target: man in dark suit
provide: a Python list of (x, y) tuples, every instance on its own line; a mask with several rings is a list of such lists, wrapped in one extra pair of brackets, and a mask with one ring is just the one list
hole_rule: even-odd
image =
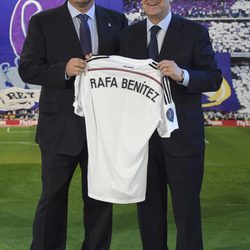
[(174, 131), (169, 139), (161, 139), (155, 132), (150, 141), (150, 146), (146, 200), (138, 205), (138, 216), (143, 246), (143, 250), (167, 250), (167, 184), (169, 188), (172, 199), (174, 215), (177, 231), (176, 250), (203, 250), (200, 208), (200, 194), (202, 183), (204, 164), (204, 135), (203, 114), (201, 104), (201, 93), (207, 91), (214, 91), (219, 89), (222, 79), (220, 70), (218, 70), (208, 33), (205, 27), (171, 13), (171, 0), (142, 0), (142, 6), (148, 18), (131, 26), (122, 33), (121, 40), (121, 55), (139, 59), (145, 59), (150, 57), (159, 62), (158, 67), (165, 76), (169, 77), (172, 94), (176, 106), (179, 129)]
[(28, 32), (21, 55), (19, 71), (21, 77), (25, 82), (42, 86), (40, 98), (39, 115), (36, 138), (41, 150), (42, 166), (42, 193), (36, 211), (33, 228), (33, 238), (31, 249), (40, 250), (60, 250), (65, 249), (66, 243), (67, 213), (68, 190), (71, 179), (79, 162), (82, 172), (82, 192), (84, 204), (84, 215), (85, 239), (81, 249), (109, 249), (111, 237), (112, 217), (112, 208), (111, 204), (97, 201), (88, 197), (87, 192), (87, 151), (84, 119), (74, 114), (73, 109), (75, 76), (80, 74), (86, 67), (85, 54), (82, 49), (85, 42), (80, 41), (82, 20), (78, 14), (88, 14), (84, 27), (89, 33), (88, 41), (92, 44), (89, 52), (96, 54), (117, 54), (119, 50), (119, 34), (122, 29), (127, 26), (127, 20), (123, 14), (95, 5), (94, 0), (69, 0), (63, 5), (57, 8), (45, 11), (35, 15), (30, 20)]

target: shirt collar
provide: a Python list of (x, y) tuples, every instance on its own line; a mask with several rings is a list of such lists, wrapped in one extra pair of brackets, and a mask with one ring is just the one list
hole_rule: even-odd
[[(82, 13), (78, 10), (68, 1), (68, 3), (67, 3), (70, 14), (72, 18), (74, 18), (78, 16), (78, 15)], [(83, 13), (87, 15), (88, 15), (90, 19), (95, 20), (95, 4), (93, 4), (91, 8), (87, 11), (89, 12)]]
[[(158, 26), (163, 30), (166, 32), (169, 26), (172, 16), (171, 10), (166, 17), (162, 20), (157, 25)], [(147, 20), (147, 32), (149, 32), (152, 26), (156, 25), (154, 24), (149, 20), (149, 19), (148, 17)]]

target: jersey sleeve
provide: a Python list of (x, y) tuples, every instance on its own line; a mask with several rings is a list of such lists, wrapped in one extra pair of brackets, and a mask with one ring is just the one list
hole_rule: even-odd
[(84, 94), (84, 89), (83, 86), (85, 85), (80, 83), (84, 80), (83, 79), (84, 75), (82, 74), (82, 75), (78, 76), (80, 75), (76, 76), (76, 78), (74, 84), (75, 91), (74, 92), (74, 101), (73, 105), (74, 109), (74, 113), (78, 115), (83, 117), (84, 115), (84, 110), (83, 106), (84, 106), (82, 102), (83, 98), (82, 97)]
[(178, 123), (175, 105), (172, 98), (170, 86), (167, 77), (163, 77), (163, 88), (164, 90), (161, 107), (160, 106), (161, 112), (161, 119), (158, 125), (157, 130), (159, 135), (164, 138), (167, 138), (171, 136), (171, 134), (174, 130), (179, 128)]
[(169, 104), (166, 104), (162, 105), (161, 112), (161, 121), (160, 121), (158, 126), (157, 129), (159, 135), (164, 138), (167, 138), (171, 136), (171, 134), (174, 130), (179, 128), (177, 118), (175, 106), (174, 102)]

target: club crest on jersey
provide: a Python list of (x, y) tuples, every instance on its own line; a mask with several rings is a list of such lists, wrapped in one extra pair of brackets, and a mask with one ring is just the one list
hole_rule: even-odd
[(169, 108), (166, 113), (167, 119), (172, 122), (174, 121), (174, 112), (172, 108)]

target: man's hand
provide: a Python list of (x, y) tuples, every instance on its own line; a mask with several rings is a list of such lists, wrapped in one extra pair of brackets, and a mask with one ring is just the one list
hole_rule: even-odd
[(67, 77), (71, 77), (73, 76), (80, 75), (86, 68), (86, 61), (80, 58), (71, 58), (68, 62), (66, 66), (66, 73)]
[(183, 80), (183, 70), (180, 68), (178, 66), (174, 61), (166, 60), (161, 60), (163, 61), (159, 62), (158, 67), (162, 74), (166, 76), (168, 76), (174, 80), (174, 81), (178, 82), (182, 82)]

